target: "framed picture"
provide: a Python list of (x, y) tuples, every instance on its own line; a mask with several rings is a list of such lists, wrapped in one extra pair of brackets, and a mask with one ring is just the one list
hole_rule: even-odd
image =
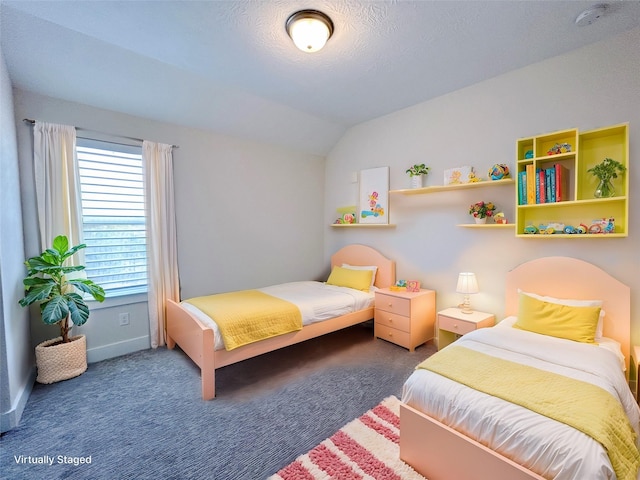
[(380, 167), (360, 171), (358, 223), (369, 224), (389, 224), (389, 205), (388, 201), (389, 179), (389, 167)]

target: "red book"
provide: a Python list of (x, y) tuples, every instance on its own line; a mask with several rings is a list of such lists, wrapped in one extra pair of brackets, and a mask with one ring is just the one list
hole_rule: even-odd
[(539, 181), (539, 202), (537, 203), (546, 203), (546, 180), (544, 170), (540, 169), (537, 173), (538, 173)]
[(568, 187), (569, 173), (566, 167), (559, 164), (555, 164), (555, 186), (556, 202), (564, 201), (568, 200)]

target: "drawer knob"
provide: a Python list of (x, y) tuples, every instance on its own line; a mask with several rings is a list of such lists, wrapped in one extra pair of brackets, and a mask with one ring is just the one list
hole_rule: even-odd
[(456, 329), (459, 327), (457, 326), (459, 325), (455, 324), (452, 326)]
[(393, 323), (393, 319), (391, 318), (388, 319), (389, 323)]
[(389, 332), (391, 333), (388, 333), (389, 338), (390, 337), (393, 337), (393, 333)]
[(392, 303), (390, 301), (388, 304), (389, 307), (392, 307)]

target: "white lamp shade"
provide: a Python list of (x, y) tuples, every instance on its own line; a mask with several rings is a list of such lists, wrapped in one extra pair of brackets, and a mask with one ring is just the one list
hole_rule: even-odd
[(456, 291), (461, 294), (466, 294), (464, 295), (479, 293), (478, 285), (476, 277), (474, 273), (464, 272), (459, 274)]
[(323, 48), (327, 41), (333, 33), (333, 26), (330, 19), (320, 12), (310, 11), (301, 11), (291, 16), (286, 25), (288, 33), (296, 46), (302, 51), (310, 53), (318, 51)]

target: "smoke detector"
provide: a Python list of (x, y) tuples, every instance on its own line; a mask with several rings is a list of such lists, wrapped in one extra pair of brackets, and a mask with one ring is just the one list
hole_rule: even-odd
[(575, 21), (576, 25), (581, 26), (591, 25), (604, 15), (606, 11), (608, 6), (605, 4), (599, 4), (601, 5), (596, 5), (586, 10), (579, 14)]

